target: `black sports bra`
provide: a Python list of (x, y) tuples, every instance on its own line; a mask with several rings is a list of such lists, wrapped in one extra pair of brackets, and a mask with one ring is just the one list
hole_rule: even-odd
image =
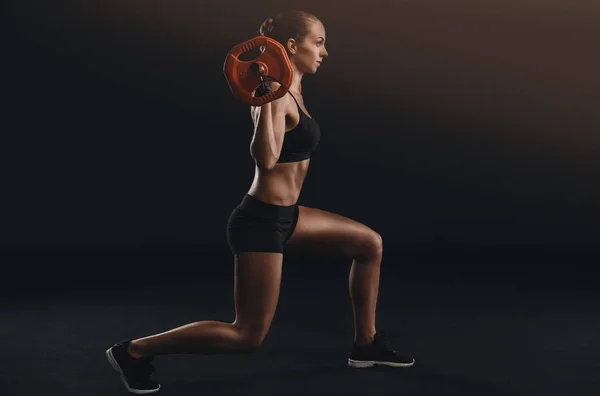
[(291, 130), (285, 133), (282, 149), (277, 163), (296, 162), (308, 159), (315, 150), (320, 140), (320, 128), (315, 120), (307, 116), (299, 105), (295, 97), (290, 93), (297, 105), (299, 112), (299, 122), (297, 126)]

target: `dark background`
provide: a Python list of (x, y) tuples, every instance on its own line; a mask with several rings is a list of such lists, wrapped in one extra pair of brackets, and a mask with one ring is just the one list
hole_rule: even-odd
[(263, 19), (293, 7), (315, 12), (326, 25), (329, 57), (316, 75), (305, 77), (302, 88), (307, 108), (322, 126), (322, 141), (313, 158), (300, 203), (351, 217), (372, 227), (383, 236), (387, 253), (449, 251), (529, 252), (534, 258), (544, 252), (555, 258), (557, 250), (590, 258), (599, 239), (600, 157), (600, 87), (597, 39), (600, 35), (600, 8), (591, 1), (384, 1), (306, 2), (274, 1), (231, 2), (201, 1), (91, 1), (10, 1), (3, 24), (2, 85), (2, 209), (0, 242), (4, 253), (21, 258), (23, 252), (124, 251), (185, 251), (229, 255), (224, 229), (230, 212), (250, 187), (254, 170), (249, 151), (252, 128), (248, 107), (231, 96), (222, 72), (223, 58), (232, 46), (255, 36)]
[(107, 395), (124, 390), (104, 358), (104, 350), (118, 340), (155, 333), (200, 319), (233, 321), (232, 260), (225, 235), (227, 218), (251, 185), (254, 169), (249, 150), (252, 129), (249, 108), (232, 97), (222, 72), (224, 57), (233, 46), (256, 35), (263, 20), (287, 8), (301, 8), (317, 14), (326, 25), (329, 56), (317, 74), (303, 79), (303, 94), (308, 111), (319, 121), (323, 134), (299, 202), (350, 217), (378, 230), (385, 241), (376, 327), (391, 334), (395, 346), (416, 356), (417, 366), (407, 371), (357, 373), (347, 369), (345, 358), (352, 341), (352, 314), (348, 292), (348, 259), (286, 255), (279, 308), (263, 349), (249, 356), (159, 357), (156, 367), (166, 395), (228, 394), (347, 395), (599, 395), (598, 242), (600, 238), (600, 77), (600, 7), (596, 1), (530, 0), (287, 1), (127, 0), (13, 0), (4, 5), (1, 27), (0, 284), (0, 305), (0, 383), (5, 394)]

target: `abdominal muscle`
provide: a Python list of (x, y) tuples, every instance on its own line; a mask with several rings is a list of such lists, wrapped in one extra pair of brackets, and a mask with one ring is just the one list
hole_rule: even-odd
[(276, 205), (287, 206), (293, 205), (297, 203), (309, 166), (310, 159), (298, 162), (276, 164), (275, 167), (269, 170), (260, 168), (256, 166), (254, 179), (248, 193), (258, 199), (265, 202)]

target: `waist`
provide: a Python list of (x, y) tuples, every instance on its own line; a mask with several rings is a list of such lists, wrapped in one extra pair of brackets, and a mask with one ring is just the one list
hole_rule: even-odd
[(238, 204), (237, 208), (250, 212), (264, 218), (273, 219), (292, 217), (294, 215), (297, 205), (296, 203), (289, 205), (279, 205), (267, 202), (264, 201), (257, 197), (247, 193), (242, 199), (242, 201)]
[(309, 160), (308, 161), (285, 164), (277, 164), (272, 170), (264, 170), (257, 167), (255, 170), (255, 177), (248, 193), (260, 200), (282, 206), (294, 205), (298, 200), (307, 173)]

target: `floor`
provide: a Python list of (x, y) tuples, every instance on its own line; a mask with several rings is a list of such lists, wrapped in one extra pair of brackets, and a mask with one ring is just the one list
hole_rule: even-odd
[[(334, 395), (553, 395), (576, 396), (600, 394), (600, 299), (594, 274), (583, 273), (581, 257), (565, 255), (519, 255), (519, 261), (510, 256), (485, 252), (463, 256), (440, 253), (385, 256), (378, 304), (378, 328), (390, 334), (396, 347), (416, 356), (416, 366), (406, 369), (349, 369), (345, 362), (352, 340), (352, 320), (347, 281), (349, 263), (344, 260), (300, 257), (286, 259), (279, 306), (271, 330), (260, 350), (248, 355), (182, 355), (157, 357), (155, 363), (162, 388), (158, 395)], [(197, 320), (233, 321), (232, 264), (228, 255), (193, 252), (101, 253), (83, 250), (78, 252), (12, 254), (10, 258), (17, 275), (4, 277), (1, 310), (0, 380), (5, 395), (55, 394), (60, 395), (126, 395), (125, 390), (103, 356), (105, 348), (123, 338), (145, 335)]]

